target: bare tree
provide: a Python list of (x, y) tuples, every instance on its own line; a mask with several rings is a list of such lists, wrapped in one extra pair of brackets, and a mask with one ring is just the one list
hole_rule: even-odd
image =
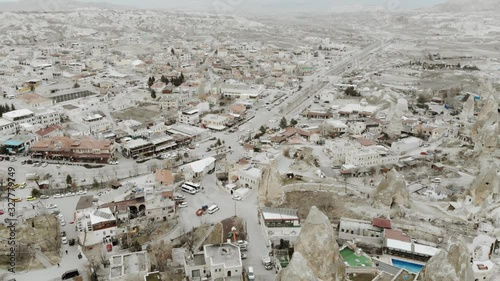
[(144, 231), (148, 237), (157, 229), (157, 225), (151, 220), (147, 220), (146, 224), (144, 226)]

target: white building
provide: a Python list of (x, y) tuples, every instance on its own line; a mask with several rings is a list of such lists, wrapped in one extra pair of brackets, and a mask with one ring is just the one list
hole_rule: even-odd
[(235, 98), (243, 98), (248, 99), (252, 98), (253, 99), (258, 98), (261, 92), (262, 91), (258, 88), (253, 86), (249, 86), (244, 84), (224, 84), (219, 87), (219, 91), (222, 96), (224, 97)]
[(103, 208), (94, 210), (93, 208), (89, 208), (89, 209), (77, 212), (75, 222), (77, 230), (79, 242), (84, 246), (89, 246), (102, 243), (109, 243), (117, 237), (116, 219), (110, 208)]
[[(184, 265), (185, 275), (189, 277), (189, 280), (195, 281), (210, 280), (226, 280), (226, 278), (238, 278), (234, 280), (241, 280), (243, 270), (242, 265), (240, 248), (238, 246), (228, 243), (216, 245), (204, 245), (203, 252), (195, 253), (191, 255), (186, 253), (185, 251), (172, 251), (181, 253), (184, 257), (182, 261)], [(175, 254), (173, 259), (176, 260)], [(176, 250), (182, 250), (180, 249), (173, 249)]]
[(247, 168), (239, 171), (239, 180), (240, 184), (242, 187), (251, 188), (256, 188), (256, 190), (259, 186), (260, 181), (262, 173), (262, 170), (257, 168), (251, 167)]
[[(169, 198), (161, 196), (160, 194), (156, 194), (152, 199), (145, 201), (146, 207), (146, 218), (147, 220), (155, 222), (168, 221), (174, 218), (176, 213), (175, 212), (175, 202)], [(154, 189), (153, 192), (154, 194)]]
[(224, 124), (227, 124), (229, 120), (228, 117), (220, 115), (212, 114), (206, 114), (201, 120), (203, 126), (210, 129), (218, 130), (222, 130), (226, 128)]
[(21, 124), (28, 124), (40, 129), (51, 125), (60, 124), (60, 117), (59, 113), (53, 110), (41, 110), (36, 112), (36, 113), (27, 109), (19, 109), (2, 114), (2, 118), (0, 120), (0, 131), (9, 132), (14, 132), (20, 128)]
[(333, 103), (337, 98), (338, 93), (335, 91), (324, 91), (320, 93), (319, 96), (320, 101), (324, 102), (325, 103)]
[(201, 177), (214, 170), (215, 169), (215, 165), (216, 159), (213, 157), (209, 157), (197, 161), (186, 164), (181, 167), (181, 169), (184, 174), (186, 180), (192, 180)]
[(113, 123), (102, 115), (96, 113), (94, 114), (90, 114), (83, 117), (82, 118), (84, 122), (84, 124), (87, 128), (90, 134), (92, 134), (111, 130), (113, 127)]
[(194, 126), (198, 124), (200, 120), (199, 113), (198, 109), (187, 109), (189, 110), (185, 110), (178, 112), (178, 115), (177, 122)]
[(355, 148), (353, 143), (347, 139), (339, 139), (337, 140), (327, 140), (325, 143), (325, 147), (333, 161), (334, 164), (344, 164), (346, 160), (346, 156), (348, 151), (351, 151), (357, 148)]
[(398, 154), (406, 152), (411, 150), (418, 149), (423, 143), (423, 142), (420, 138), (412, 137), (408, 137), (392, 143), (391, 148), (391, 150)]
[(349, 165), (353, 165), (357, 167), (369, 167), (385, 165), (392, 164), (396, 164), (399, 160), (399, 156), (386, 148), (382, 146), (377, 145), (372, 147), (366, 147), (359, 149), (350, 150), (346, 154), (345, 164)]

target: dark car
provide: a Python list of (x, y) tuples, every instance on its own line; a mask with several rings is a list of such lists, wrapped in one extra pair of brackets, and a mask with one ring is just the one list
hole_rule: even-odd
[(33, 164), (33, 161), (32, 160), (28, 160), (27, 159), (26, 164), (30, 164), (29, 165)]
[(71, 269), (73, 270), (66, 271), (61, 277), (62, 280), (66, 280), (71, 279), (75, 277), (80, 276), (79, 271), (76, 269)]

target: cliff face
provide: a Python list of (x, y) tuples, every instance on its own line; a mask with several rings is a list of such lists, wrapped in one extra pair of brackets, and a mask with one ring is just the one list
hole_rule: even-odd
[(280, 271), (278, 275), (276, 280), (287, 281), (285, 280), (304, 281), (323, 281), (318, 279), (312, 269), (308, 266), (307, 262), (302, 255), (298, 252), (294, 252), (294, 253), (290, 262), (286, 269)]
[(429, 260), (419, 275), (418, 281), (457, 281), (474, 280), (473, 275), (472, 266), (470, 262), (471, 255), (470, 255), (469, 250), (466, 245), (461, 239), (457, 239), (457, 240), (449, 242), (447, 249), (443, 249)]
[(410, 208), (410, 199), (409, 193), (404, 177), (394, 170), (390, 170), (386, 175), (386, 178), (380, 182), (373, 196), (373, 206), (384, 209), (390, 208), (388, 209)]
[(476, 177), (470, 189), (469, 190), (469, 194), (472, 196), (474, 205), (480, 205), (484, 204), (487, 199), (491, 198), (495, 203), (500, 201), (500, 180), (497, 172), (499, 169), (498, 165), (494, 163), (488, 170)]
[[(277, 280), (282, 281), (322, 280), (323, 281), (341, 281), (345, 280), (345, 266), (339, 254), (339, 247), (337, 243), (333, 228), (326, 215), (313, 206), (310, 211), (305, 222), (302, 226), (301, 232), (295, 245), (295, 252), (290, 264), (280, 273)], [(304, 274), (294, 275), (294, 273), (300, 271)], [(307, 266), (301, 261), (302, 257)], [(294, 260), (298, 252), (297, 261)]]
[(284, 195), (284, 191), (283, 190), (281, 181), (281, 177), (278, 170), (276, 160), (264, 167), (258, 190), (260, 199), (265, 202), (276, 202), (282, 199)]

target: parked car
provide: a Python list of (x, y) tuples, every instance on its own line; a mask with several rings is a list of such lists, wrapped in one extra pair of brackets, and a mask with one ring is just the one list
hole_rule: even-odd
[(61, 226), (65, 226), (66, 224), (65, 220), (60, 220), (60, 224)]
[(56, 208), (54, 209), (50, 209), (49, 214), (58, 215), (60, 214), (60, 210)]
[(56, 204), (49, 204), (45, 207), (48, 209), (54, 209), (58, 207)]
[(112, 165), (117, 165), (120, 163), (117, 161), (110, 161), (109, 164)]
[(61, 168), (61, 166), (59, 163), (57, 166), (56, 164), (56, 168), (59, 168), (57, 169)]
[(28, 185), (26, 184), (28, 183), (24, 182), (20, 184), (20, 188), (22, 189), (26, 187)]
[(5, 213), (4, 210), (0, 209), (0, 215), (3, 215)]
[(62, 198), (65, 197), (60, 194), (55, 194), (54, 193), (53, 198)]
[(67, 237), (62, 237), (61, 240), (62, 245), (63, 244), (67, 244), (68, 242), (68, 241)]
[(272, 261), (270, 257), (268, 256), (263, 256), (262, 259), (262, 263), (264, 266), (266, 270), (271, 270), (273, 267)]
[(50, 197), (47, 195), (42, 195), (41, 194), (40, 199), (47, 199)]
[(86, 191), (82, 190), (81, 190), (77, 192), (76, 191), (76, 195), (82, 195), (86, 194)]
[(174, 200), (184, 200), (185, 198), (185, 196), (183, 195), (174, 195)]
[(241, 201), (242, 200), (241, 196), (237, 195), (232, 195), (232, 199), (237, 201)]
[(27, 196), (26, 199), (28, 201), (32, 201), (37, 200), (37, 198), (32, 196)]
[(48, 165), (48, 163), (47, 162), (43, 162), (42, 167), (47, 167)]
[(182, 202), (177, 206), (180, 208), (184, 208), (188, 207), (188, 206), (187, 202)]
[(242, 260), (247, 258), (247, 255), (243, 253), (241, 253), (241, 258)]

